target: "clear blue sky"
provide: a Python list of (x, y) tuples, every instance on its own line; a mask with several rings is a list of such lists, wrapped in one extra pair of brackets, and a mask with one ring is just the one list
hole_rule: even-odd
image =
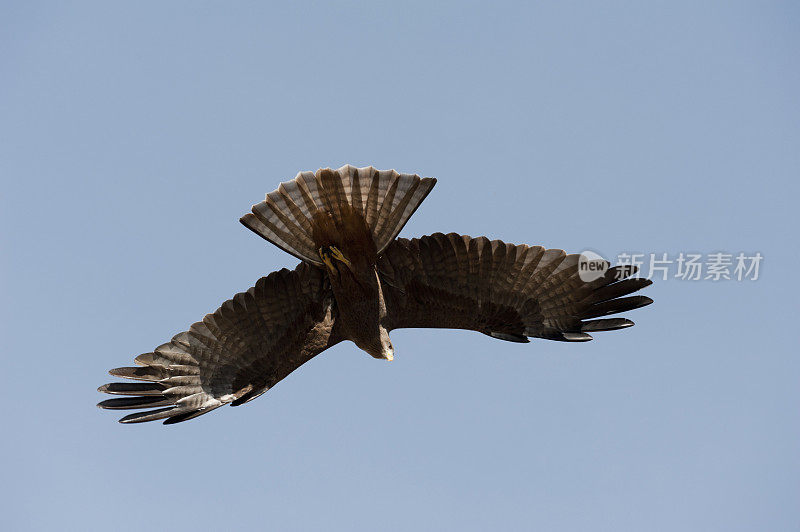
[[(45, 2), (18, 1), (0, 6), (0, 199), (3, 435), (0, 527), (4, 530), (100, 529), (135, 530), (166, 523), (174, 529), (433, 530), (783, 531), (800, 527), (800, 468), (797, 199), (800, 170), (800, 10), (794, 2), (400, 3)], [(294, 266), (296, 259), (261, 240), (237, 223), (250, 206), (297, 172), (348, 163), (439, 177), (438, 185), (403, 231), (404, 236), (453, 231), (576, 251), (665, 253), (760, 252), (764, 257), (758, 282), (662, 280), (646, 291), (657, 303), (629, 315), (638, 326), (582, 344), (499, 342), (474, 332), (402, 330), (394, 332), (395, 362), (375, 361), (349, 343), (336, 345), (245, 408), (226, 408), (182, 425), (118, 425), (116, 413), (95, 409), (108, 368), (127, 365), (274, 269)]]

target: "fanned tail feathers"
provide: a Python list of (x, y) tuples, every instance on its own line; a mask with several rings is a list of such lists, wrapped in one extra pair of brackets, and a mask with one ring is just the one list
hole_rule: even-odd
[(329, 213), (335, 223), (342, 224), (347, 205), (363, 216), (372, 235), (378, 255), (391, 243), (436, 183), (435, 178), (421, 178), (416, 175), (398, 173), (393, 170), (379, 171), (372, 167), (356, 168), (346, 164), (337, 170), (321, 169), (315, 173), (307, 171), (299, 173), (294, 180), (282, 183), (276, 191), (269, 193), (264, 201), (253, 206), (252, 211), (241, 218), (240, 222), (263, 238), (302, 260), (322, 267), (313, 236), (313, 221), (315, 213), (321, 211)]

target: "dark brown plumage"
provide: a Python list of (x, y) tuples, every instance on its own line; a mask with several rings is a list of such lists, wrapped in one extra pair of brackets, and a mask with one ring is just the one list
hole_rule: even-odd
[(647, 279), (629, 278), (636, 270), (622, 266), (609, 269), (597, 279), (585, 283), (578, 274), (578, 255), (486, 239), (439, 233), (410, 240), (395, 237), (435, 184), (434, 179), (388, 171), (345, 166), (336, 171), (328, 169), (301, 173), (292, 181), (282, 184), (240, 220), (245, 226), (303, 261), (292, 271), (285, 269), (270, 274), (170, 341), (134, 359), (139, 366), (111, 369), (111, 375), (143, 382), (106, 384), (99, 391), (123, 396), (98, 403), (106, 409), (152, 409), (122, 417), (123, 423), (163, 420), (167, 424), (188, 420), (227, 404), (237, 406), (258, 397), (305, 362), (341, 340), (350, 340), (375, 358), (393, 359), (393, 351), (388, 332), (398, 328), (450, 328), (474, 330), (507, 341), (528, 342), (529, 336), (562, 341), (591, 341), (589, 333), (619, 329), (634, 325), (629, 319), (603, 317), (637, 308), (653, 302), (645, 296), (628, 296), (651, 283)]

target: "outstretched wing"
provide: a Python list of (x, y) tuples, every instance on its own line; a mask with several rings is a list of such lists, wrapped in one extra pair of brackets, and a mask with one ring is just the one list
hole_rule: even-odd
[(131, 423), (165, 419), (164, 424), (181, 422), (203, 414), (229, 403), (236, 406), (259, 396), (308, 360), (341, 340), (335, 330), (331, 304), (333, 296), (321, 270), (302, 262), (294, 271), (283, 269), (260, 279), (255, 286), (223, 303), (219, 309), (150, 353), (142, 354), (134, 360), (141, 367), (124, 367), (111, 370), (110, 375), (147, 382), (141, 383), (110, 383), (99, 388), (100, 392), (130, 396), (102, 401), (98, 406), (109, 409), (156, 409), (124, 416), (120, 422)]
[(378, 264), (387, 303), (386, 327), (390, 329), (403, 328), (449, 328), (474, 330), (503, 340), (527, 342), (529, 337), (566, 341), (584, 341), (592, 339), (589, 332), (619, 329), (633, 325), (632, 321), (622, 318), (593, 319), (634, 309), (653, 302), (645, 296), (624, 297), (652, 283), (648, 279), (629, 278), (636, 270), (628, 265), (609, 268), (601, 278), (585, 283), (578, 274), (578, 255), (568, 255), (562, 250), (507, 244), (497, 240), (438, 233), (417, 239), (397, 239), (387, 249)]

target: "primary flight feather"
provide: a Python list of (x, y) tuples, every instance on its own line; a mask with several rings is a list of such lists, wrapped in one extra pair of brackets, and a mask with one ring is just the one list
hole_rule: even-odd
[(108, 409), (147, 409), (119, 419), (124, 424), (162, 419), (166, 425), (194, 418), (226, 404), (237, 406), (258, 397), (308, 360), (341, 341), (349, 340), (375, 358), (391, 360), (395, 354), (388, 334), (392, 329), (420, 327), (474, 330), (504, 340), (527, 343), (529, 337), (566, 341), (591, 341), (589, 333), (630, 327), (634, 322), (623, 318), (602, 318), (653, 303), (649, 297), (629, 295), (652, 283), (648, 280), (630, 277), (637, 271), (632, 266), (616, 266), (587, 282), (578, 273), (579, 255), (557, 250), (458, 235), (437, 233), (412, 240), (396, 237), (436, 183), (435, 179), (346, 165), (339, 169), (303, 172), (268, 195), (240, 220), (247, 228), (303, 261), (293, 270), (282, 269), (258, 280), (255, 286), (223, 303), (218, 310), (150, 352), (134, 358), (138, 366), (113, 369), (111, 375), (144, 382), (105, 384), (99, 391), (124, 397), (105, 400), (97, 406)]

